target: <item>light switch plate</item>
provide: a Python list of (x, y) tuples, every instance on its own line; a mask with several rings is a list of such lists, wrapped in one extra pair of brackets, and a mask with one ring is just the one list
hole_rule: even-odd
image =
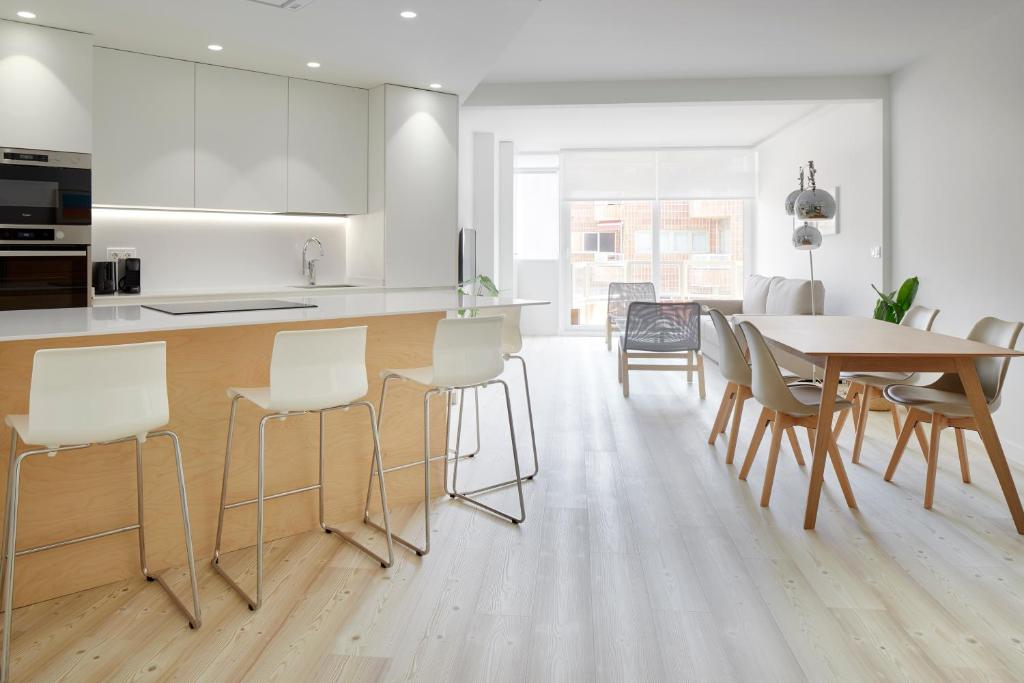
[(881, 251), (882, 247), (877, 245), (872, 247), (871, 252), (871, 257), (875, 259), (881, 259)]

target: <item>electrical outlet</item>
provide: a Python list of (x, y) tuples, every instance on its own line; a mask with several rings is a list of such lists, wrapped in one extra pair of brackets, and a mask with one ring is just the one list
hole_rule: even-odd
[(106, 252), (107, 260), (113, 261), (117, 261), (128, 258), (135, 258), (137, 255), (137, 250), (133, 247), (115, 247), (113, 248), (107, 248)]

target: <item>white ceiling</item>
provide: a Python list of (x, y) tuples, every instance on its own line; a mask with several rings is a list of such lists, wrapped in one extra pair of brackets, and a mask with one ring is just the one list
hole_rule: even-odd
[[(248, 69), (368, 87), (386, 82), (423, 87), (434, 81), (466, 98), (480, 81), (497, 82), (770, 76), (887, 74), (909, 63), (935, 44), (1021, 0), (315, 0), (297, 13), (259, 5), (245, 0), (0, 0), (0, 18), (12, 18), (22, 8), (37, 12), (37, 23), (92, 33), (100, 45)], [(415, 20), (402, 20), (397, 14), (408, 8), (420, 13)], [(224, 45), (224, 52), (209, 52), (205, 45), (215, 42)], [(311, 59), (324, 65), (316, 71), (304, 66)]]
[(494, 132), (500, 140), (514, 140), (518, 152), (555, 151), (566, 148), (753, 146), (821, 106), (815, 103), (782, 103), (772, 104), (614, 105), (610, 106), (463, 108), (459, 127), (467, 137), (474, 131)]
[[(30, 10), (38, 14), (35, 23), (93, 33), (100, 45), (195, 61), (371, 88), (385, 82), (420, 87), (439, 81), (446, 91), (468, 96), (537, 5), (537, 0), (315, 0), (303, 10), (292, 11), (259, 5), (245, 0), (0, 0), (0, 17), (14, 19), (17, 10)], [(399, 18), (399, 12), (410, 8), (420, 15), (411, 21)], [(225, 46), (222, 52), (212, 52), (205, 48), (210, 42)], [(309, 69), (304, 65), (311, 60), (321, 62), (321, 69)]]
[(1019, 0), (544, 0), (511, 42), (485, 80), (489, 82), (509, 82), (784, 76), (871, 75), (889, 74), (917, 59), (936, 43), (978, 23)]

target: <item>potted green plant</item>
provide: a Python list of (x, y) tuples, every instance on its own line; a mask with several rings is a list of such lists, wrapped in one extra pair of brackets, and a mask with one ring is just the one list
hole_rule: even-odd
[[(460, 283), (457, 291), (460, 297), (467, 296), (487, 296), (496, 297), (500, 296), (499, 290), (491, 278), (485, 275), (480, 275)], [(479, 310), (478, 308), (460, 308), (457, 314), (461, 317), (465, 317), (468, 313), (469, 317), (477, 317)]]
[(879, 296), (875, 306), (873, 317), (876, 319), (899, 324), (907, 312), (911, 308), (919, 287), (919, 279), (915, 276), (904, 281), (900, 288), (887, 295), (878, 289), (874, 284), (870, 285)]

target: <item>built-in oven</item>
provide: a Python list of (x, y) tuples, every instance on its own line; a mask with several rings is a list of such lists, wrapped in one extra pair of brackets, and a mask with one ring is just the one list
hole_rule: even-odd
[(59, 308), (88, 306), (91, 301), (91, 159), (89, 154), (4, 147), (0, 147), (0, 310)]

